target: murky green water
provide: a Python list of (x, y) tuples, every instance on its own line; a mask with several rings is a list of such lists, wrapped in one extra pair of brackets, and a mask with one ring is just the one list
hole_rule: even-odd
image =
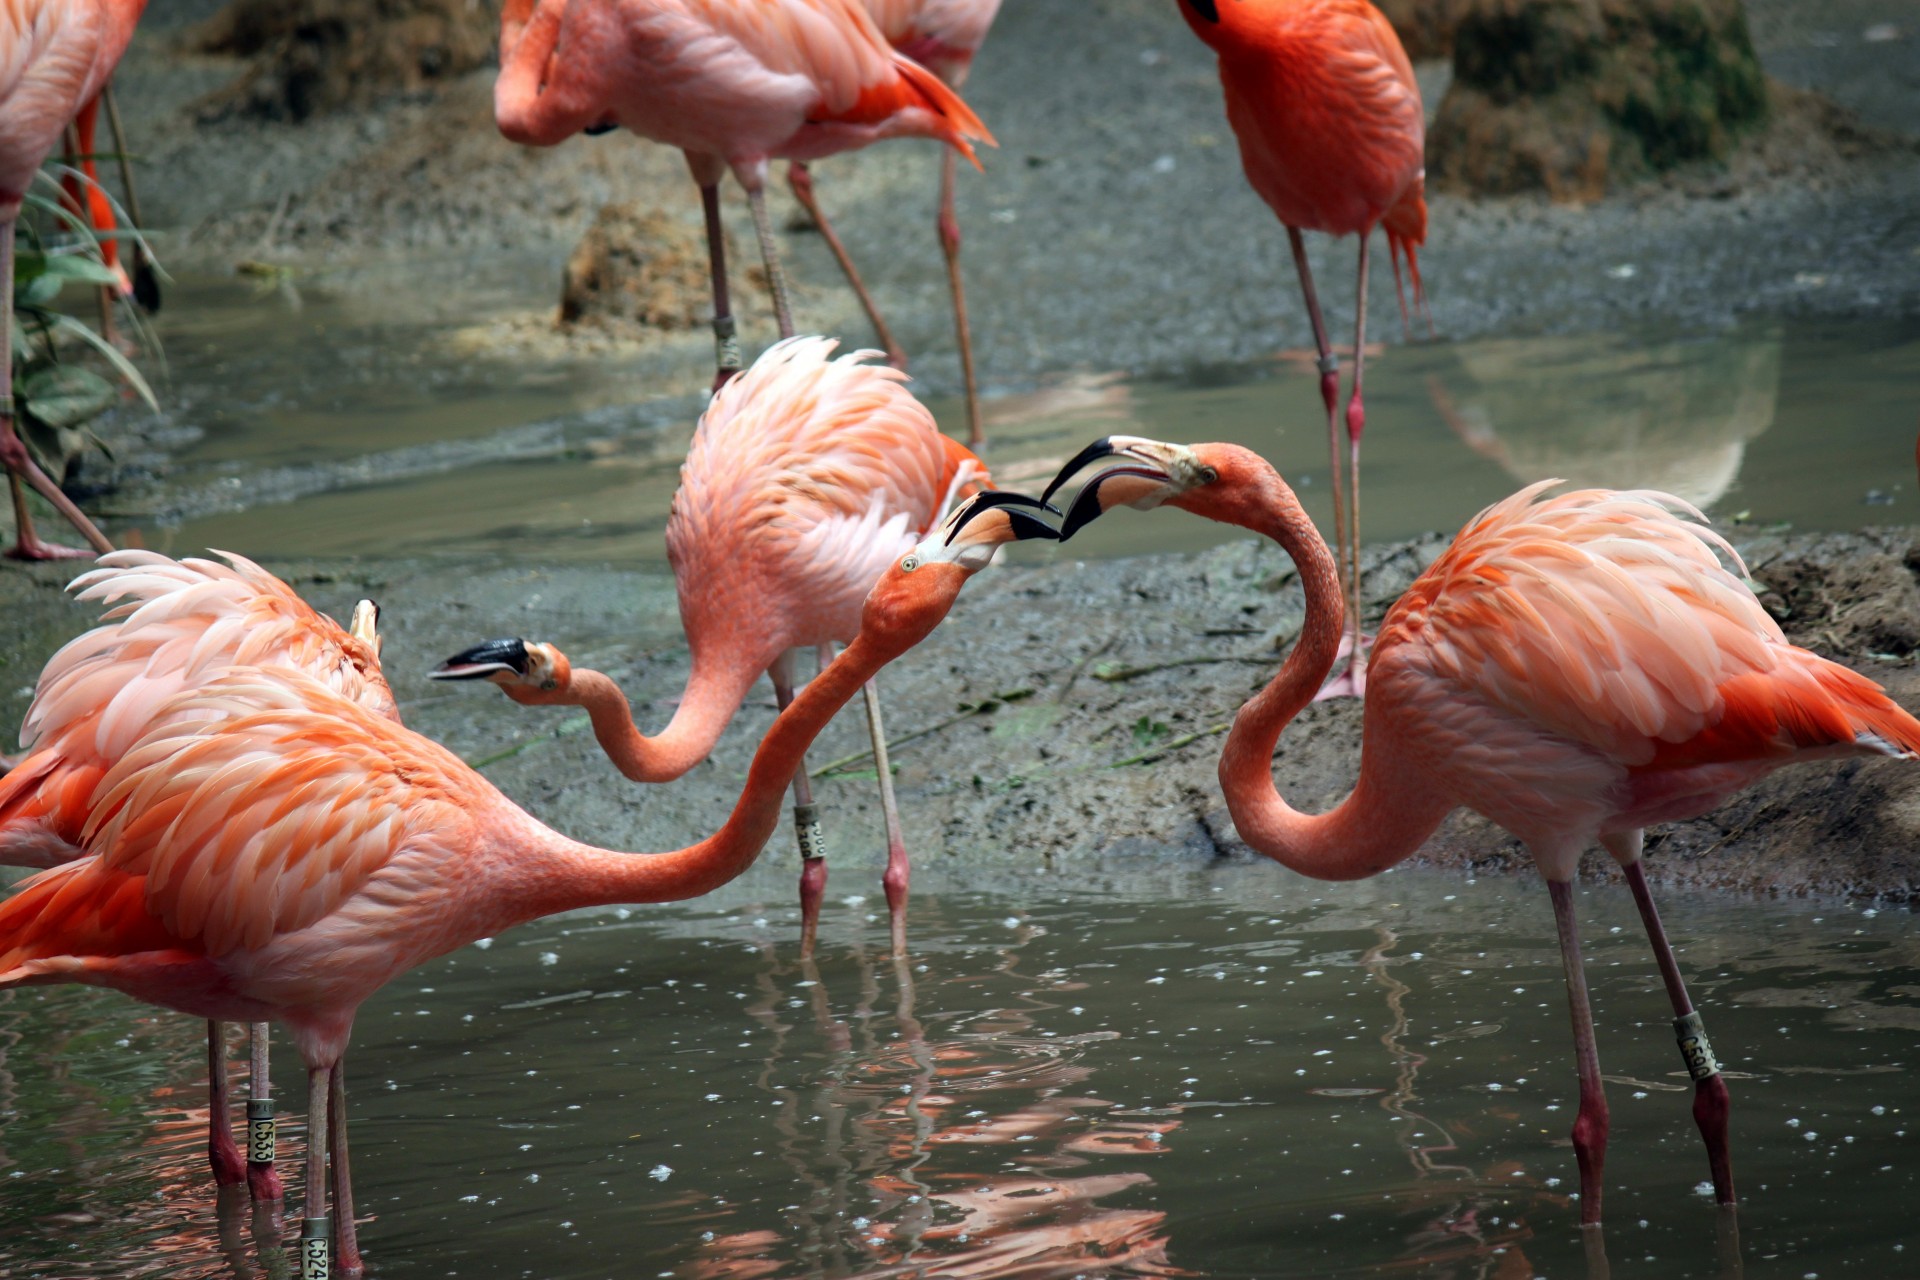
[[(179, 452), (160, 492), (121, 501), (149, 545), (182, 553), (220, 545), (266, 557), (487, 549), (518, 559), (659, 562), (667, 503), (701, 402), (689, 389), (662, 387), (657, 352), (557, 357), (553, 344), (516, 351), (488, 348), (502, 333), (540, 334), (524, 297), (480, 291), (458, 309), (409, 295), (375, 311), (307, 285), (300, 310), (235, 282), (190, 282), (162, 319), (172, 374), (168, 399), (174, 424), (200, 435)], [(1920, 324), (1807, 325), (1757, 321), (1733, 333), (1596, 335), (1389, 346), (1369, 362), (1364, 524), (1371, 539), (1447, 530), (1523, 482), (1556, 475), (1581, 483), (1669, 488), (1722, 517), (1830, 530), (1920, 520), (1912, 467)], [(1177, 440), (1232, 439), (1262, 449), (1297, 483), (1315, 516), (1326, 523), (1326, 442), (1313, 371), (1301, 352), (1262, 366), (1195, 370), (1185, 379), (1132, 381), (1100, 371), (1062, 376), (1048, 388), (992, 398), (989, 459), (1005, 484), (1037, 486), (1078, 446), (1105, 432), (1127, 432)], [(1198, 522), (1101, 522), (1074, 544), (1077, 556), (1202, 547), (1233, 534)], [(937, 398), (930, 405), (950, 431), (963, 421), (959, 403)]]
[[(915, 897), (911, 962), (888, 960), (878, 898), (831, 902), (818, 967), (797, 963), (789, 870), (767, 867), (715, 900), (530, 926), (409, 974), (363, 1010), (350, 1059), (362, 1237), (374, 1274), (397, 1277), (1250, 1276), (1579, 1277), (1597, 1275), (1574, 1226), (1573, 1075), (1551, 916), (1537, 885), (1401, 872), (1355, 886), (1316, 886), (1266, 866), (1146, 874), (1125, 890)], [(1753, 903), (1668, 894), (1668, 921), (1733, 1083), (1735, 1162), (1744, 1197), (1736, 1247), (1712, 1205), (1658, 979), (1625, 891), (1597, 886), (1580, 895), (1614, 1125), (1605, 1247), (1615, 1276), (1879, 1277), (1909, 1274), (1919, 1248), (1920, 1107), (1911, 1072), (1920, 1015), (1920, 951), (1909, 916), (1831, 904)], [(256, 1276), (271, 1226), (219, 1211), (202, 1160), (199, 1027), (100, 991), (46, 987), (0, 995), (0, 1275)], [(292, 1097), (297, 1068), (280, 1053), (281, 1092)]]

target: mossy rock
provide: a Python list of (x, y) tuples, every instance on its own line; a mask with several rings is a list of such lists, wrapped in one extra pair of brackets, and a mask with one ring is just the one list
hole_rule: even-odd
[(1473, 0), (1374, 0), (1375, 5), (1390, 21), (1410, 58), (1417, 60), (1449, 57), (1453, 52), (1454, 33), (1461, 15)]
[(367, 103), (397, 92), (417, 92), (468, 72), (494, 57), (498, 36), (500, 0), (236, 0), (186, 37), (188, 46), (198, 51), (253, 59), (252, 65), (235, 83), (213, 94), (203, 106), (203, 116), (242, 114), (263, 118), (299, 121), (321, 112)]
[(1454, 78), (1429, 134), (1428, 170), (1436, 188), (1499, 195), (1542, 188), (1561, 199), (1596, 199), (1614, 182), (1639, 178), (1692, 161), (1725, 158), (1740, 135), (1763, 122), (1767, 111), (1766, 82), (1753, 49), (1741, 0), (1468, 0), (1454, 35)]

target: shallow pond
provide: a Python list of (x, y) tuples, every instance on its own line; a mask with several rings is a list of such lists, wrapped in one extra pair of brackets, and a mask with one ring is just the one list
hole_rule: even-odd
[[(371, 1274), (390, 1277), (1229, 1276), (1598, 1277), (1576, 1226), (1572, 1062), (1551, 914), (1536, 884), (1401, 872), (1351, 886), (1314, 885), (1267, 866), (1148, 871), (1096, 889), (1043, 882), (1016, 894), (917, 894), (909, 962), (886, 957), (884, 908), (836, 883), (817, 966), (797, 962), (790, 868), (763, 867), (713, 900), (545, 922), (430, 963), (364, 1008), (351, 1055), (354, 1165)], [(1658, 978), (1625, 891), (1598, 885), (1579, 893), (1613, 1120), (1605, 1254), (1620, 1277), (1881, 1277), (1909, 1273), (1920, 1247), (1920, 1104), (1910, 1080), (1920, 1012), (1920, 952), (1908, 916), (1843, 906), (1666, 895), (1668, 923), (1733, 1084), (1735, 1165), (1743, 1195), (1737, 1238), (1700, 1187), (1706, 1172)], [(200, 1029), (100, 990), (40, 988), (0, 995), (0, 1274), (18, 1277), (286, 1275), (272, 1225), (217, 1205), (204, 1164)], [(283, 1048), (279, 1089), (292, 1098), (298, 1067)], [(302, 1139), (290, 1124), (282, 1155), (294, 1169)]]
[[(489, 549), (517, 559), (660, 562), (660, 532), (701, 397), (660, 380), (676, 357), (626, 348), (564, 359), (517, 279), (511, 287), (463, 281), (457, 306), (415, 282), (381, 308), (313, 286), (259, 294), (234, 281), (187, 281), (163, 315), (171, 427), (181, 441), (165, 483), (106, 500), (151, 546), (179, 554), (223, 546), (264, 557)], [(1478, 508), (1537, 478), (1675, 491), (1728, 520), (1824, 529), (1920, 521), (1913, 485), (1914, 390), (1920, 386), (1920, 323), (1805, 324), (1757, 321), (1728, 334), (1637, 333), (1390, 345), (1369, 360), (1364, 531), (1380, 541), (1455, 529)], [(1265, 366), (1196, 368), (1179, 377), (1135, 379), (1094, 371), (1061, 375), (1044, 388), (991, 396), (988, 458), (1005, 485), (1037, 488), (1067, 456), (1096, 436), (1116, 431), (1184, 441), (1230, 439), (1256, 447), (1278, 463), (1325, 526), (1327, 446), (1314, 375), (1305, 352), (1286, 352)], [(1235, 534), (1206, 524), (1097, 523), (1073, 547), (1081, 557), (1205, 547)], [(958, 401), (935, 397), (929, 404), (950, 431), (963, 420)]]

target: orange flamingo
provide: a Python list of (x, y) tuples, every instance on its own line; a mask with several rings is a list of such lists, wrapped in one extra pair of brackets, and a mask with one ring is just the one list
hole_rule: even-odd
[[(665, 533), (693, 664), (686, 689), (667, 729), (648, 739), (634, 726), (628, 701), (610, 677), (575, 668), (554, 646), (515, 639), (488, 642), (455, 656), (432, 674), (439, 679), (489, 679), (519, 704), (584, 706), (605, 753), (628, 778), (644, 782), (672, 781), (707, 757), (761, 671), (769, 673), (782, 708), (793, 696), (792, 650), (848, 642), (860, 630), (862, 603), (873, 581), (931, 527), (963, 486), (987, 480), (985, 468), (969, 450), (941, 432), (896, 370), (866, 363), (879, 352), (855, 352), (833, 360), (834, 340), (812, 337), (783, 340), (716, 393), (694, 434)], [(869, 688), (865, 697), (885, 816), (888, 864), (884, 879), (896, 948), (902, 948), (909, 868), (893, 793), (877, 692)], [(802, 855), (803, 948), (810, 949), (827, 873), (804, 760), (794, 779), (795, 819)]]
[[(1370, 234), (1383, 226), (1397, 284), (1404, 253), (1417, 304), (1423, 297), (1416, 250), (1425, 242), (1427, 217), (1424, 195), (1424, 111), (1409, 59), (1390, 23), (1368, 0), (1183, 0), (1182, 11), (1195, 33), (1217, 53), (1227, 112), (1249, 182), (1285, 225), (1314, 335), (1328, 427), (1339, 567), (1351, 601), (1350, 664), (1324, 695), (1364, 694), (1366, 672), (1359, 601), (1359, 446), (1365, 423), (1363, 386)], [(1343, 486), (1338, 408), (1338, 365), (1320, 310), (1301, 235), (1305, 229), (1359, 237), (1353, 382), (1345, 417), (1350, 487)]]
[(144, 311), (157, 312), (161, 299), (158, 276), (144, 249), (144, 242), (135, 242), (131, 275), (121, 265), (115, 211), (100, 182), (97, 169), (96, 132), (101, 107), (105, 104), (115, 136), (130, 213), (137, 215), (131, 184), (131, 174), (112, 97), (110, 82), (81, 108), (74, 120), (70, 162), (77, 164), (78, 174), (70, 173), (63, 180), (68, 207), (85, 218), (98, 238), (102, 262), (116, 277), (114, 285), (102, 287), (102, 335), (113, 342), (111, 301), (116, 297), (132, 297)]
[(720, 219), (719, 181), (729, 167), (746, 191), (771, 285), (781, 338), (794, 335), (787, 287), (765, 207), (764, 188), (770, 158), (817, 159), (892, 137), (933, 137), (973, 159), (972, 140), (991, 141), (983, 125), (954, 92), (918, 63), (891, 48), (857, 0), (511, 0), (502, 11), (501, 75), (495, 89), (495, 121), (506, 138), (529, 145), (554, 145), (579, 132), (619, 127), (684, 150), (704, 203), (715, 306), (716, 388), (741, 368), (728, 295)]
[[(888, 42), (958, 92), (963, 87), (974, 58), (1000, 8), (1001, 0), (861, 0)], [(946, 262), (955, 315), (956, 335), (966, 397), (970, 447), (979, 448), (984, 437), (965, 295), (959, 260), (961, 238), (953, 204), (957, 154), (949, 147), (943, 153), (937, 230)], [(809, 165), (797, 159), (789, 163), (788, 180), (794, 195), (812, 218), (850, 283), (886, 351), (890, 365), (905, 370), (907, 358), (880, 314), (846, 248), (816, 200)]]
[(1062, 526), (1062, 539), (1112, 505), (1173, 506), (1274, 538), (1299, 567), (1308, 616), (1298, 644), (1274, 679), (1239, 712), (1220, 759), (1219, 777), (1238, 832), (1252, 848), (1307, 876), (1341, 880), (1373, 876), (1410, 856), (1456, 807), (1472, 808), (1523, 840), (1549, 887), (1565, 966), (1580, 1081), (1580, 1109), (1572, 1135), (1581, 1173), (1581, 1222), (1599, 1223), (1607, 1118), (1570, 888), (1583, 850), (1597, 840), (1621, 866), (1645, 924), (1671, 1003), (1720, 1203), (1735, 1202), (1727, 1135), (1728, 1092), (1656, 912), (1641, 863), (1644, 827), (1699, 816), (1778, 768), (1805, 760), (1879, 755), (1910, 759), (1920, 750), (1920, 724), (1865, 677), (1789, 643), (1742, 578), (1721, 565), (1720, 554), (1745, 570), (1724, 538), (1674, 513), (1700, 516), (1681, 500), (1651, 491), (1586, 490), (1545, 498), (1555, 480), (1529, 486), (1478, 515), (1386, 615), (1374, 653), (1360, 774), (1353, 794), (1327, 815), (1302, 815), (1278, 796), (1269, 766), (1279, 737), (1336, 660), (1344, 610), (1332, 557), (1285, 481), (1259, 456), (1234, 444), (1180, 445), (1113, 436), (1082, 451), (1054, 483), (1105, 456), (1122, 460), (1082, 489)]
[(992, 492), (972, 499), (883, 574), (866, 599), (860, 631), (850, 646), (780, 715), (757, 752), (741, 797), (719, 833), (678, 852), (649, 856), (609, 852), (575, 842), (538, 823), (447, 750), (292, 668), (232, 668), (155, 706), (145, 732), (96, 782), (83, 837), (89, 856), (39, 874), (0, 907), (0, 987), (74, 981), (115, 988), (145, 1001), (209, 1019), (283, 1022), (309, 1068), (309, 1131), (306, 1187), (307, 1255), (326, 1253), (327, 1149), (330, 1145), (341, 1267), (358, 1271), (340, 1063), (358, 1006), (394, 976), (474, 940), (553, 912), (603, 904), (679, 900), (709, 892), (747, 869), (778, 823), (781, 797), (810, 739), (880, 668), (926, 636), (947, 613), (962, 586), (1008, 540), (1056, 536), (1019, 495)]
[[(13, 558), (33, 560), (86, 556), (113, 550), (113, 545), (36, 464), (14, 429), (10, 335), (14, 278), (14, 234), (19, 211), (35, 173), (80, 108), (96, 97), (124, 52), (146, 0), (9, 0), (0, 6), (0, 302), (0, 412), (0, 461), (8, 471), (16, 526), (15, 544), (6, 554)], [(92, 544), (93, 552), (66, 548), (39, 540), (33, 529), (21, 480), (26, 480)]]
[[(78, 599), (110, 605), (101, 625), (65, 645), (44, 667), (20, 735), (28, 754), (0, 783), (0, 865), (52, 867), (84, 856), (83, 838), (97, 782), (153, 724), (157, 708), (231, 665), (298, 668), (376, 714), (398, 720), (398, 710), (378, 664), (377, 606), (364, 599), (355, 608), (350, 632), (313, 610), (287, 584), (249, 560), (228, 554), (228, 565), (195, 558), (176, 562), (151, 551), (113, 551), (70, 585)], [(228, 1126), (225, 1033), (217, 1022), (209, 1024), (209, 1159), (217, 1184), (248, 1183), (253, 1200), (279, 1200), (283, 1192), (275, 1167), (266, 1026), (252, 1027), (248, 1109), (251, 1128), (260, 1125), (244, 1162)]]

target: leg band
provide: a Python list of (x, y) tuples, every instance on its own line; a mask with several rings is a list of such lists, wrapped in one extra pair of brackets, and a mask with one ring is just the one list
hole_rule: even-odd
[(1690, 1076), (1696, 1083), (1720, 1074), (1720, 1068), (1705, 1032), (1703, 1018), (1695, 1011), (1673, 1020), (1677, 1041)]

